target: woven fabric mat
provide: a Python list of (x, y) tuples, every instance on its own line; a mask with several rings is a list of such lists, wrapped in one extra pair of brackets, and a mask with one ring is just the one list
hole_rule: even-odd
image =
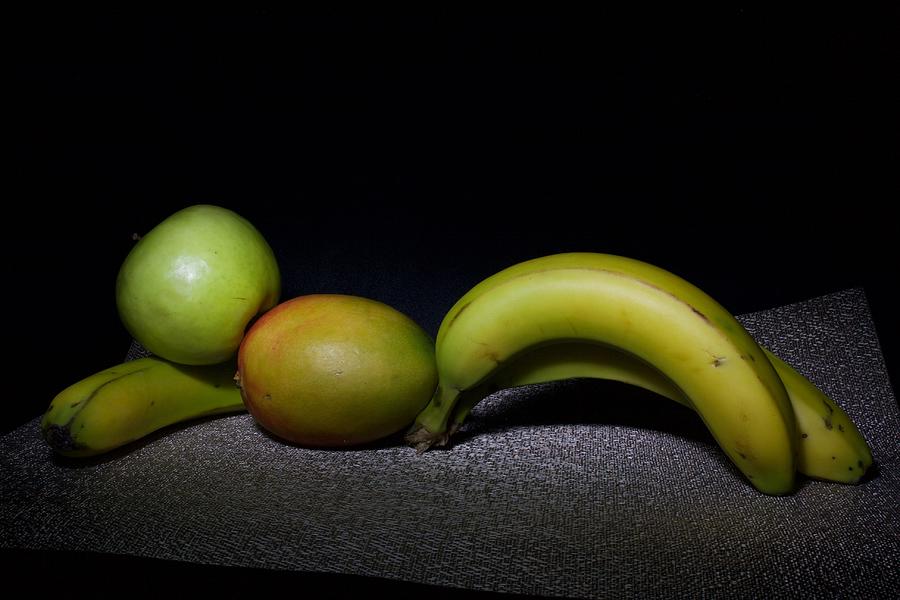
[(451, 449), (417, 454), (398, 439), (354, 450), (305, 449), (280, 443), (262, 432), (245, 413), (175, 427), (101, 460), (75, 462), (56, 459), (40, 439), (37, 419), (0, 438), (0, 547), (91, 551), (220, 565), (356, 574), (463, 588), (552, 596), (693, 596), (764, 597), (785, 595), (899, 597), (900, 418), (863, 290), (853, 289), (739, 318), (751, 333), (829, 393), (849, 414), (869, 442), (878, 465), (872, 477), (856, 486), (804, 480), (791, 497), (769, 497), (756, 492), (731, 466), (693, 412), (641, 390), (597, 381), (573, 381), (502, 391), (481, 403)]

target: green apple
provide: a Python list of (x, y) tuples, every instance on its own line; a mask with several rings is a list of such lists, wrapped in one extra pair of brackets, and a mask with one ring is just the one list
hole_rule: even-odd
[(152, 353), (174, 362), (191, 365), (212, 364), (227, 360), (235, 354), (250, 320), (278, 303), (281, 289), (280, 272), (272, 249), (258, 230), (248, 221), (231, 210), (211, 205), (195, 205), (174, 213), (139, 240), (123, 262), (116, 282), (116, 301), (121, 320), (133, 337)]

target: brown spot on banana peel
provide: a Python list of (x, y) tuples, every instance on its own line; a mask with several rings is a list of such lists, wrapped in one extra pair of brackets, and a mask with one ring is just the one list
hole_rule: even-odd
[(486, 351), (485, 356), (494, 362), (498, 366), (502, 365), (504, 361), (500, 356), (495, 350), (491, 350), (487, 352)]
[[(822, 417), (825, 428), (829, 430), (833, 429), (834, 425), (832, 421), (832, 417), (835, 411), (834, 407), (825, 399), (823, 397), (822, 402), (827, 410), (827, 414)], [(843, 431), (843, 427), (839, 423), (838, 427), (839, 431)]]
[(481, 354), (486, 358), (494, 362), (496, 366), (500, 366), (506, 361), (500, 355), (497, 350), (491, 347), (488, 343), (484, 342), (478, 342), (482, 347)]
[(735, 445), (734, 450), (741, 459), (752, 462), (755, 458), (753, 452), (749, 449), (747, 444), (741, 440), (737, 440)]

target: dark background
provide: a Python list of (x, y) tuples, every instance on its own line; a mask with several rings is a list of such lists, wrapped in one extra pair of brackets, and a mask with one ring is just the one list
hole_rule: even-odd
[(375, 297), (405, 311), (433, 334), (449, 305), (478, 280), (518, 260), (558, 251), (585, 250), (627, 254), (668, 268), (699, 285), (735, 313), (763, 309), (854, 286), (867, 289), (889, 365), (900, 363), (892, 296), (897, 221), (889, 216), (897, 190), (895, 15), (857, 12), (793, 14), (731, 9), (717, 12), (488, 17), (285, 16), (262, 13), (181, 18), (63, 15), (23, 18), (16, 25), (12, 123), (19, 185), (7, 199), (16, 211), (6, 217), (7, 311), (17, 363), (40, 373), (7, 397), (2, 423), (7, 430), (41, 413), (55, 393), (81, 377), (121, 361), (130, 341), (116, 314), (113, 289), (116, 272), (138, 233), (144, 233), (174, 211), (196, 202), (235, 208), (259, 227), (274, 246), (285, 276), (285, 298), (312, 292), (334, 291)]
[(452, 17), (291, 16), (263, 13), (167, 17), (48, 15), (12, 18), (12, 86), (6, 88), (14, 152), (4, 226), (8, 374), (2, 422), (4, 432), (39, 415), (61, 388), (124, 359), (130, 340), (117, 318), (113, 292), (116, 272), (138, 234), (190, 203), (211, 203), (234, 208), (258, 226), (276, 250), (284, 275), (284, 298), (312, 292), (341, 292), (379, 298), (412, 316), (433, 335), (446, 309), (474, 283), (513, 262), (558, 251), (585, 250), (624, 254), (656, 263), (693, 281), (735, 313), (754, 311), (860, 285), (867, 292), (894, 382), (900, 361), (893, 293), (897, 228), (891, 203), (897, 196), (896, 12), (821, 11), (800, 14), (744, 9), (669, 13)]

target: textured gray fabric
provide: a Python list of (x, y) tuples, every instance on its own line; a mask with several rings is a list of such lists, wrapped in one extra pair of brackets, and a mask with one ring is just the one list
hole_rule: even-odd
[(57, 460), (39, 438), (37, 419), (0, 439), (0, 543), (1, 547), (98, 551), (212, 564), (360, 574), (456, 587), (557, 596), (692, 596), (764, 597), (789, 595), (899, 597), (900, 527), (896, 518), (900, 491), (900, 420), (863, 291), (847, 291), (739, 318), (757, 339), (797, 367), (843, 406), (869, 441), (878, 465), (876, 475), (857, 486), (803, 480), (795, 495), (773, 498), (756, 492), (727, 461), (692, 412), (640, 390), (590, 381), (549, 384), (498, 393), (481, 403), (452, 448), (419, 455), (396, 439), (360, 450), (313, 450), (284, 445), (261, 432), (246, 413), (177, 427), (106, 459), (86, 463)]

